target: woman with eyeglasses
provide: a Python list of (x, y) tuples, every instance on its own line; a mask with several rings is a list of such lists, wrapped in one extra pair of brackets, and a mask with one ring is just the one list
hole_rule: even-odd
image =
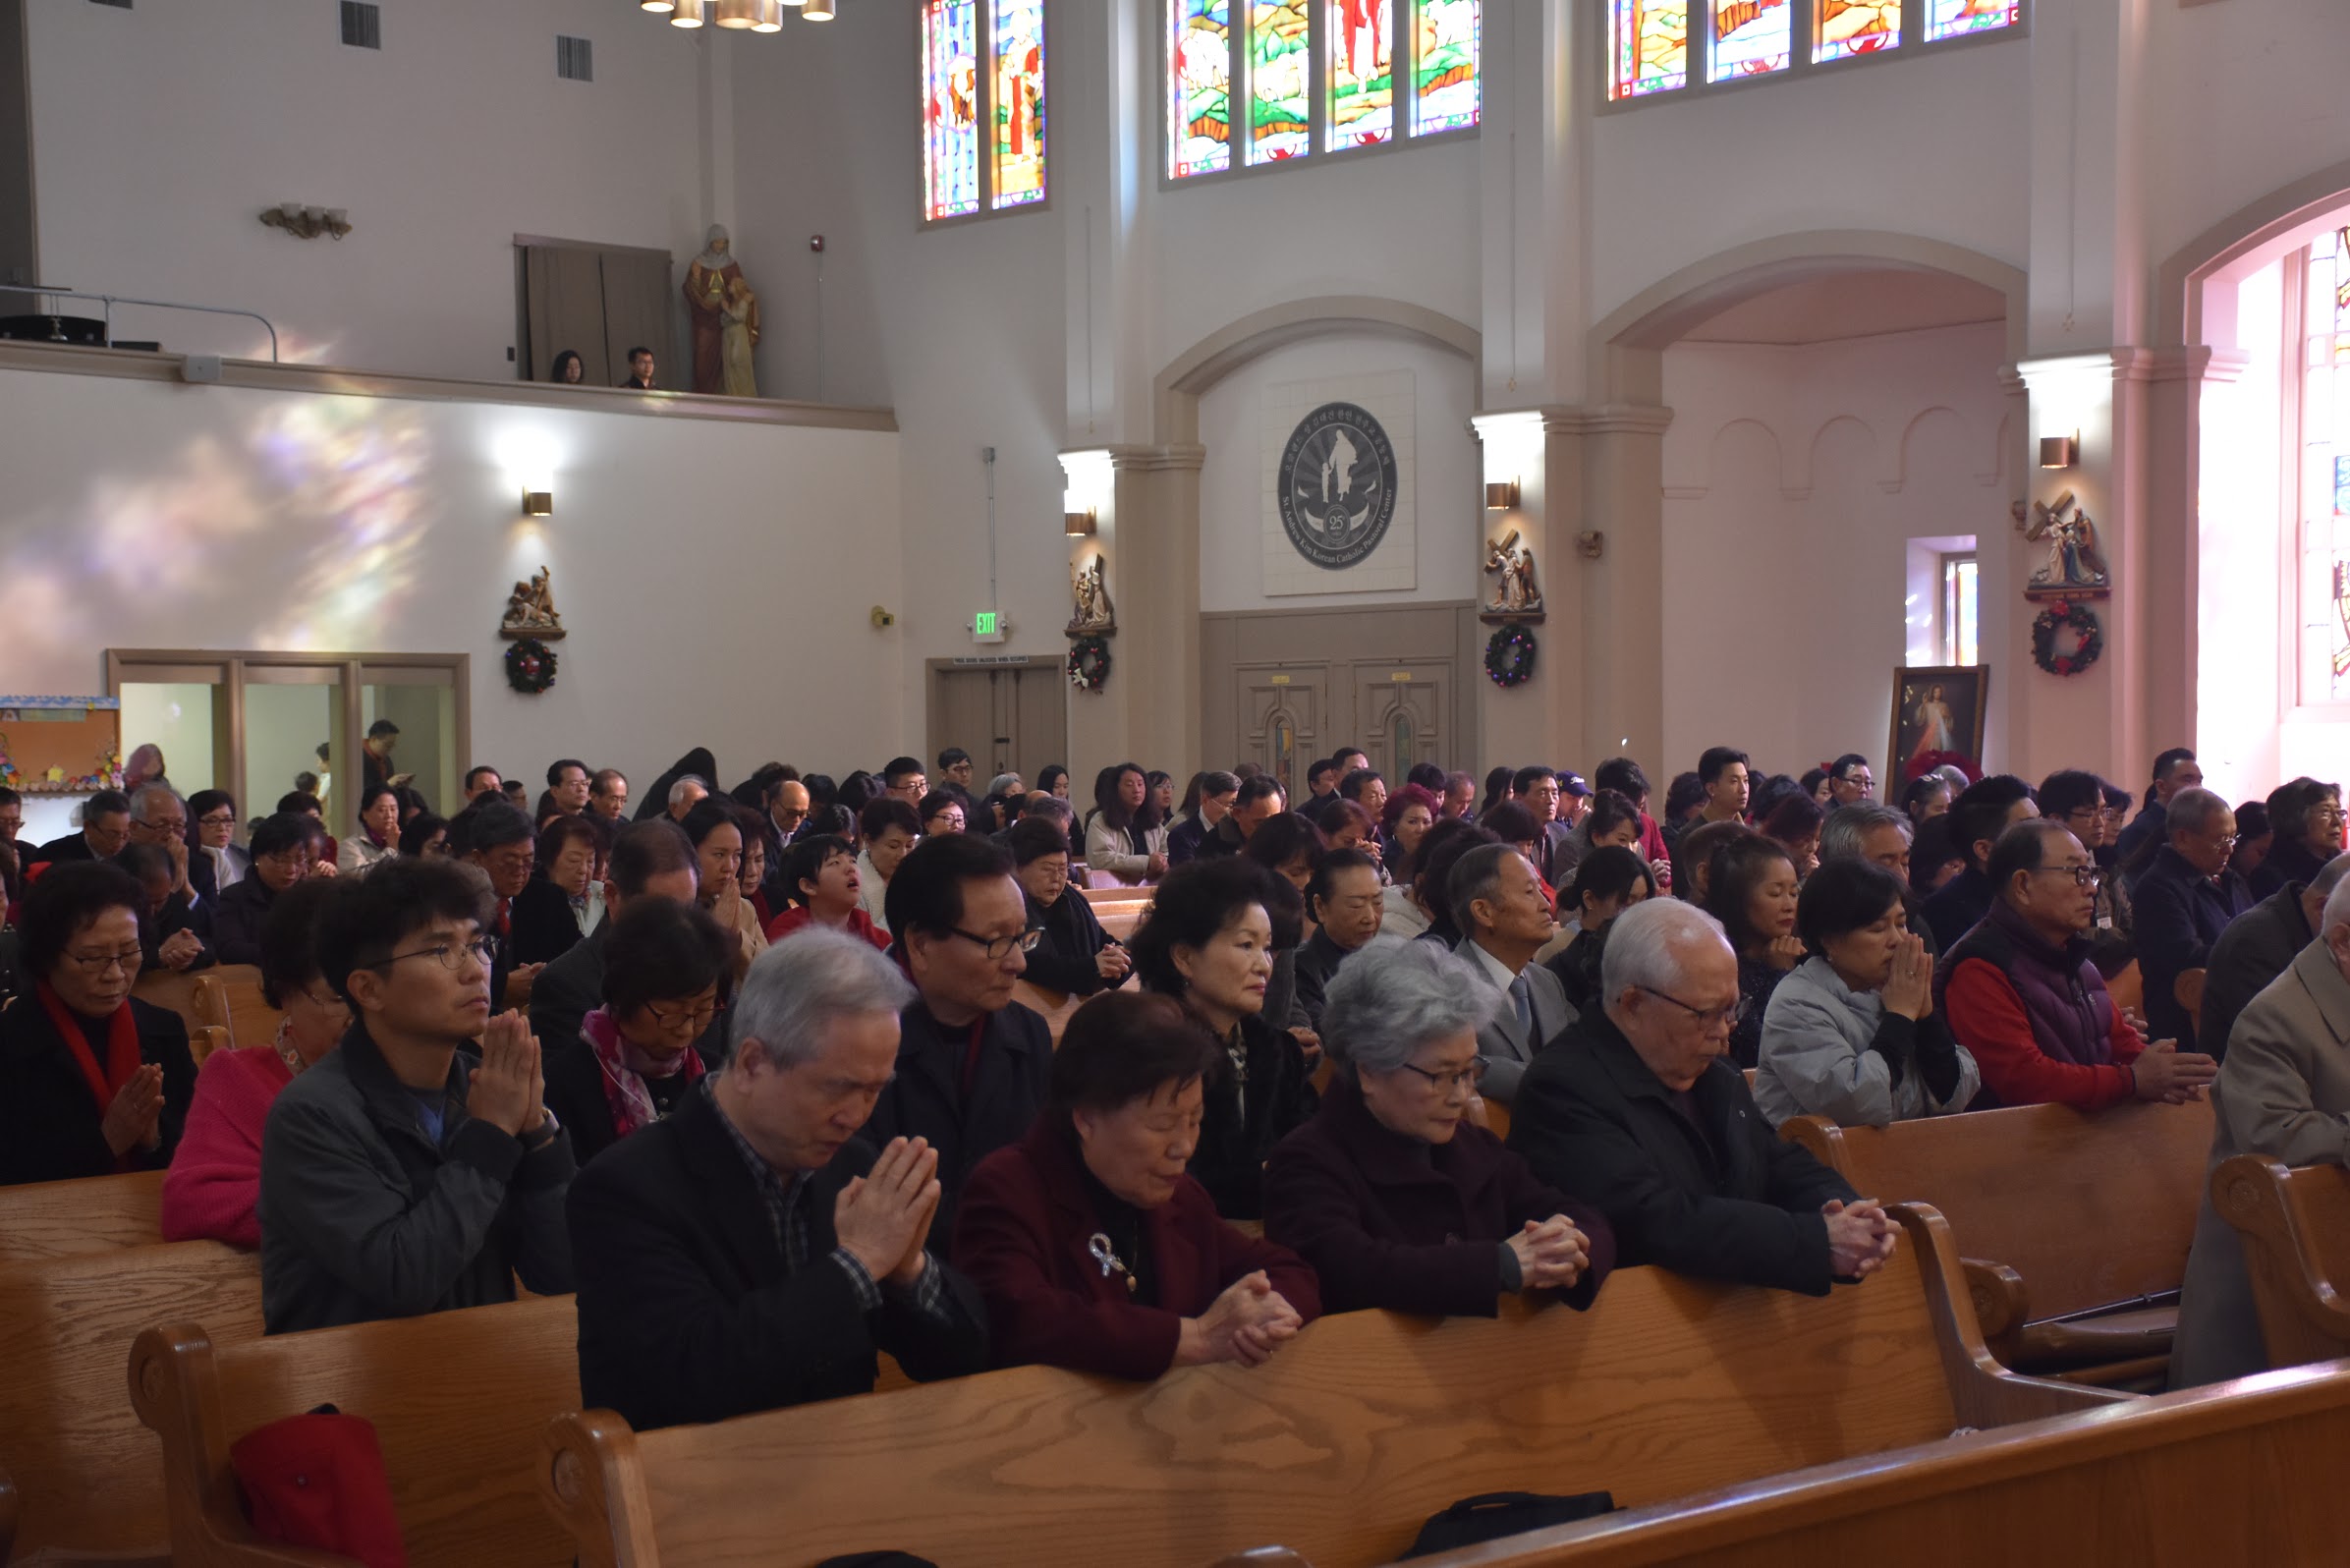
[(323, 831), (314, 817), (284, 812), (263, 820), (254, 828), (250, 842), (251, 873), (219, 895), (213, 913), (213, 948), (221, 963), (256, 965), (261, 962), (261, 926), (276, 897), (318, 870)]
[(1169, 874), (1129, 944), (1144, 988), (1179, 998), (1220, 1044), (1224, 1060), (1205, 1086), (1202, 1134), (1188, 1167), (1214, 1199), (1216, 1211), (1229, 1219), (1256, 1219), (1261, 1213), (1263, 1162), (1278, 1142), (1313, 1114), (1314, 1100), (1304, 1049), (1295, 1036), (1263, 1016), (1274, 966), (1271, 873), (1246, 855), (1186, 864)]
[(1315, 1118), (1276, 1146), (1264, 1176), (1265, 1234), (1314, 1265), (1327, 1312), (1381, 1308), (1416, 1314), (1494, 1316), (1504, 1295), (1552, 1291), (1576, 1309), (1590, 1306), (1614, 1259), (1613, 1235), (1602, 1216), (1539, 1180), (1474, 1114), (1485, 1059), (1477, 1052), (1477, 1033), (1492, 1012), (1493, 992), (1466, 959), (1432, 944), (1382, 937), (1342, 961), (1327, 987), (1322, 1026), (1336, 1073)]
[(1109, 936), (1084, 896), (1070, 887), (1070, 843), (1056, 821), (1038, 816), (1022, 819), (1004, 836), (1025, 900), (1028, 923), (1038, 938), (1028, 954), (1025, 977), (1031, 984), (1071, 995), (1088, 995), (1122, 984), (1132, 969), (1132, 959), (1124, 945)]
[(191, 883), (201, 897), (213, 899), (249, 874), (251, 860), (245, 848), (234, 842), (239, 823), (235, 799), (223, 790), (203, 790), (192, 795), (187, 802), (191, 852), (189, 871)]
[(534, 869), (530, 881), (515, 897), (509, 921), (517, 964), (528, 965), (551, 962), (582, 940), (602, 920), (603, 894), (601, 883), (593, 874), (601, 843), (609, 843), (601, 818), (558, 812), (539, 834), (534, 845)]
[(730, 803), (704, 799), (689, 811), (681, 824), (698, 855), (699, 904), (738, 939), (738, 955), (732, 978), (738, 981), (768, 944), (756, 913), (744, 896), (741, 878), (745, 839), (742, 821)]
[(282, 1089), (336, 1046), (352, 1023), (348, 1005), (324, 980), (311, 937), (339, 883), (322, 878), (302, 881), (275, 900), (262, 926), (260, 987), (264, 1001), (284, 1016), (271, 1042), (211, 1052), (198, 1073), (182, 1139), (162, 1186), (161, 1230), (164, 1241), (216, 1240), (247, 1250), (257, 1250), (261, 1238), (256, 1214), (263, 1131), (269, 1110)]
[(630, 900), (605, 941), (601, 1006), (586, 1014), (577, 1042), (543, 1041), (546, 1105), (570, 1132), (575, 1156), (582, 1164), (623, 1138), (672, 1113), (711, 1067), (699, 1050), (728, 1000), (736, 939), (704, 910), (659, 898)]
[(2340, 786), (2303, 776), (2282, 785), (2267, 797), (2267, 817), (2272, 839), (2266, 858), (2250, 878), (2251, 891), (2259, 898), (2267, 898), (2290, 884), (2307, 885), (2325, 865), (2342, 851), (2344, 812)]
[(177, 1014), (135, 999), (130, 993), (142, 965), (139, 924), (145, 897), (137, 879), (111, 863), (55, 864), (26, 894), (20, 924), (20, 976), (30, 987), (0, 1014), (0, 1186), (167, 1167), (179, 1139), (196, 1077), (185, 1026)]
[(1754, 1097), (1773, 1127), (1798, 1114), (1823, 1116), (1842, 1125), (1886, 1126), (1892, 1121), (1963, 1111), (1981, 1085), (1973, 1057), (1953, 1040), (1932, 1000), (1933, 960), (1921, 937), (1908, 929), (1905, 887), (1890, 871), (1865, 861), (1838, 860), (1822, 866), (1804, 885), (1798, 904), (1798, 932), (1809, 956), (1773, 989), (1765, 1011)]

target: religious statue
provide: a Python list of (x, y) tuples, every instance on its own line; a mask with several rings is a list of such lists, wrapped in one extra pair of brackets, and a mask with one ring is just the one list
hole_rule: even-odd
[(2102, 597), (2110, 591), (2110, 576), (2098, 550), (2097, 531), (2092, 519), (2079, 507), (2071, 490), (2060, 493), (2053, 505), (2034, 502), (2029, 523), (2020, 500), (2012, 509), (2019, 528), (2030, 542), (2045, 542), (2049, 552), (2047, 562), (2035, 572), (2026, 587), (2026, 597)]
[[(683, 291), (693, 316), (694, 364), (693, 391), (707, 394), (733, 393), (726, 336), (730, 321), (737, 321), (746, 339), (742, 352), (744, 382), (749, 382), (750, 348), (756, 345), (760, 331), (756, 298), (749, 290), (731, 251), (730, 235), (724, 226), (712, 224), (708, 230), (704, 250), (689, 266)], [(732, 293), (741, 286), (744, 303), (738, 307)]]
[(1104, 562), (1100, 554), (1096, 553), (1074, 568), (1072, 581), (1075, 614), (1065, 629), (1069, 635), (1115, 632), (1114, 608), (1106, 587)]
[(561, 639), (565, 635), (560, 616), (552, 604), (549, 570), (543, 565), (531, 581), (515, 584), (500, 628), (501, 635), (510, 639), (534, 638), (544, 641)]
[(721, 336), (723, 370), (723, 390), (728, 396), (758, 397), (752, 352), (757, 341), (759, 330), (758, 303), (749, 285), (738, 276), (727, 288)]
[(1531, 548), (1521, 542), (1521, 533), (1514, 529), (1501, 541), (1489, 543), (1483, 571), (1498, 578), (1492, 600), (1483, 608), (1486, 616), (1539, 618), (1543, 612), (1543, 599), (1537, 583), (1534, 557)]

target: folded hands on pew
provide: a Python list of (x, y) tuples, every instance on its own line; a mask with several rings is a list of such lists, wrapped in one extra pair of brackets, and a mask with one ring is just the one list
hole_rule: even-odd
[(1850, 1204), (1833, 1199), (1821, 1205), (1826, 1223), (1833, 1276), (1855, 1281), (1878, 1270), (1893, 1253), (1899, 1234), (1899, 1226), (1875, 1199), (1861, 1199)]
[(1277, 1348), (1295, 1337), (1304, 1324), (1301, 1315), (1271, 1284), (1266, 1272), (1259, 1269), (1233, 1282), (1200, 1316), (1182, 1318), (1174, 1366), (1235, 1361), (1248, 1368), (1264, 1364)]
[(938, 1155), (925, 1139), (897, 1138), (885, 1148), (868, 1175), (852, 1180), (842, 1191), (835, 1204), (835, 1230), (839, 1246), (856, 1258), (873, 1280), (907, 1287), (917, 1284), (927, 1262), (925, 1245), (943, 1191), (936, 1175)]
[(2174, 1040), (2152, 1041), (2131, 1065), (2137, 1098), (2174, 1104), (2202, 1098), (2205, 1087), (2215, 1079), (2219, 1064), (2209, 1054), (2179, 1051)]
[(160, 1119), (165, 1103), (162, 1067), (154, 1063), (143, 1063), (113, 1096), (102, 1119), (101, 1130), (110, 1150), (119, 1157), (136, 1147), (152, 1151), (160, 1143)]
[(1589, 1240), (1567, 1216), (1555, 1214), (1544, 1220), (1527, 1220), (1519, 1234), (1511, 1237), (1504, 1244), (1518, 1260), (1521, 1290), (1573, 1287), (1589, 1263)]
[(492, 1017), (482, 1033), (482, 1064), (474, 1071), (468, 1088), (467, 1114), (519, 1138), (537, 1130), (544, 1124), (543, 1078), (539, 1044), (521, 1012), (510, 1012)]

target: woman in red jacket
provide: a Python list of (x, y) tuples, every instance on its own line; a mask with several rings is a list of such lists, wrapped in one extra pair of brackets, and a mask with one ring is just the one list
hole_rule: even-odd
[(183, 1136), (162, 1187), (161, 1227), (165, 1241), (211, 1239), (253, 1250), (260, 1242), (256, 1212), (262, 1134), (270, 1106), (284, 1086), (333, 1048), (352, 1026), (348, 1004), (325, 985), (310, 937), (339, 883), (324, 877), (296, 882), (274, 899), (260, 928), (261, 994), (285, 1016), (272, 1042), (211, 1053), (199, 1070)]
[(1024, 1141), (984, 1158), (966, 1183), (954, 1231), (953, 1260), (984, 1298), (996, 1365), (1037, 1363), (1137, 1379), (1152, 1379), (1175, 1366), (1219, 1362), (1260, 1364), (1320, 1312), (1315, 1275), (1290, 1252), (1238, 1231), (1218, 1217), (1206, 1191), (1185, 1169), (1200, 1135), (1205, 1078), (1224, 1064), (1214, 1039), (1172, 997), (1115, 990), (1095, 997), (1072, 1015), (1053, 1060), (1049, 1101)]

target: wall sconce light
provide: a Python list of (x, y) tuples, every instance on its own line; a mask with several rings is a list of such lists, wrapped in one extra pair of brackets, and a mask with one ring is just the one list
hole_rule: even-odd
[(522, 512), (525, 517), (547, 517), (553, 514), (553, 499), (551, 491), (539, 491), (526, 490), (523, 495)]
[(2078, 434), (2065, 436), (2044, 436), (2040, 440), (2039, 465), (2042, 470), (2064, 470), (2074, 468), (2078, 458)]
[(265, 226), (274, 227), (306, 240), (327, 235), (338, 241), (353, 231), (346, 209), (325, 209), (297, 202), (287, 202), (259, 213), (259, 221)]
[(1603, 552), (1604, 536), (1600, 531), (1583, 531), (1576, 535), (1576, 542), (1579, 555), (1586, 559), (1596, 560), (1601, 558)]
[(1484, 488), (1486, 509), (1497, 511), (1515, 510), (1520, 505), (1520, 488), (1517, 480), (1497, 482), (1488, 482)]
[(1069, 537), (1093, 536), (1096, 532), (1096, 515), (1094, 509), (1090, 508), (1083, 512), (1069, 512), (1064, 514), (1065, 532)]

